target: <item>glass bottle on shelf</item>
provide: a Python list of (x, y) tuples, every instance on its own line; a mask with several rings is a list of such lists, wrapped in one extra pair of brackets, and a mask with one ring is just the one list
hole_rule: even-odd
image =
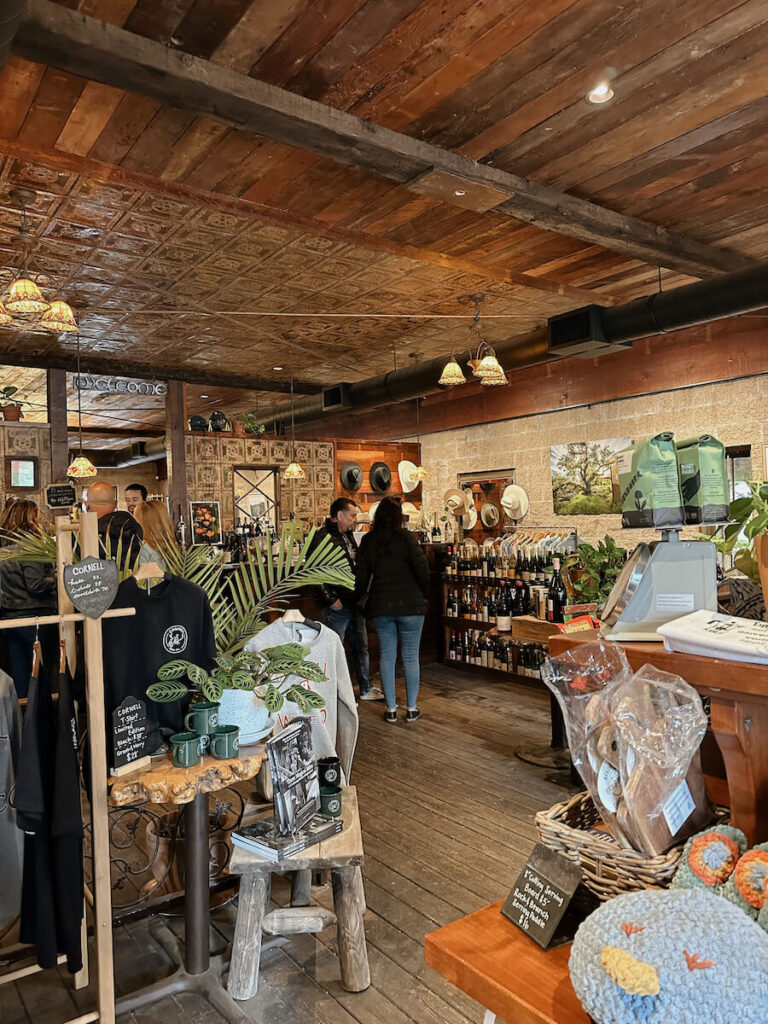
[(457, 660), (457, 641), (455, 632), (451, 630), (448, 648), (448, 659), (453, 661)]
[(567, 594), (560, 570), (560, 558), (556, 556), (553, 560), (553, 573), (547, 595), (547, 621), (561, 624), (564, 620), (563, 610), (567, 602)]
[(496, 597), (498, 593), (498, 588), (489, 588), (488, 601), (488, 617), (487, 621), (490, 623), (497, 624), (497, 610)]
[(488, 614), (489, 616), (488, 605), (490, 587), (484, 587), (481, 593), (480, 610), (480, 617), (482, 621), (487, 622), (489, 621)]
[(509, 632), (511, 629), (511, 600), (508, 585), (504, 582), (500, 585), (497, 600), (497, 614), (496, 621), (499, 632)]

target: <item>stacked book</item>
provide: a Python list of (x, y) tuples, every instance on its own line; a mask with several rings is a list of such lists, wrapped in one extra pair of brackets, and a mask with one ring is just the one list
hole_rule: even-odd
[(341, 819), (318, 813), (293, 834), (282, 834), (274, 815), (239, 829), (231, 834), (232, 842), (239, 847), (275, 862), (280, 862), (340, 832), (343, 826)]

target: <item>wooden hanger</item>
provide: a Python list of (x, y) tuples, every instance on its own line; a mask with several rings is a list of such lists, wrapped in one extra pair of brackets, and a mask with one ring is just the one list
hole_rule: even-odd
[(153, 561), (148, 561), (141, 564), (139, 568), (133, 576), (137, 581), (144, 580), (156, 579), (165, 577), (165, 570), (161, 568), (157, 562)]
[(281, 620), (286, 623), (291, 623), (302, 624), (313, 629), (319, 634), (321, 630), (321, 624), (312, 619), (305, 617), (297, 608), (289, 608), (284, 613)]
[(31, 673), (32, 677), (36, 677), (39, 675), (39, 671), (42, 661), (42, 653), (40, 641), (35, 640), (33, 646), (33, 660)]
[(64, 674), (66, 671), (67, 662), (67, 658), (66, 641), (62, 640), (60, 642), (60, 655), (59, 670), (60, 674)]

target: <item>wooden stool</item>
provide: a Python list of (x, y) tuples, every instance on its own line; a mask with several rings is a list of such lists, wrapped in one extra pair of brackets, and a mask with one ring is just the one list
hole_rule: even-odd
[[(356, 792), (353, 786), (342, 790), (343, 831), (327, 840), (279, 863), (272, 862), (234, 845), (229, 873), (242, 875), (232, 957), (227, 991), (236, 1000), (247, 1000), (257, 993), (262, 933), (281, 934), (319, 931), (331, 924), (336, 923), (342, 987), (348, 992), (361, 992), (370, 986), (370, 976), (364, 928), (365, 900), (360, 866), (364, 858)], [(335, 914), (318, 907), (294, 907), (268, 912), (272, 875), (330, 869)]]

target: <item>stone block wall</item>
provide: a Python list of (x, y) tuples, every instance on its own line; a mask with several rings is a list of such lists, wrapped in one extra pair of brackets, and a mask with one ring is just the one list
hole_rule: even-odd
[(422, 435), (422, 459), (430, 477), (424, 484), (424, 507), (429, 511), (442, 510), (444, 490), (456, 485), (458, 473), (514, 468), (516, 481), (529, 495), (530, 511), (523, 523), (527, 526), (574, 525), (582, 539), (592, 542), (609, 533), (626, 546), (632, 547), (641, 540), (658, 538), (655, 531), (622, 531), (619, 515), (581, 516), (556, 516), (552, 501), (549, 446), (627, 436), (636, 441), (668, 429), (681, 438), (710, 432), (727, 446), (751, 444), (752, 479), (768, 479), (764, 448), (768, 443), (768, 374), (743, 379), (698, 386), (652, 395)]

